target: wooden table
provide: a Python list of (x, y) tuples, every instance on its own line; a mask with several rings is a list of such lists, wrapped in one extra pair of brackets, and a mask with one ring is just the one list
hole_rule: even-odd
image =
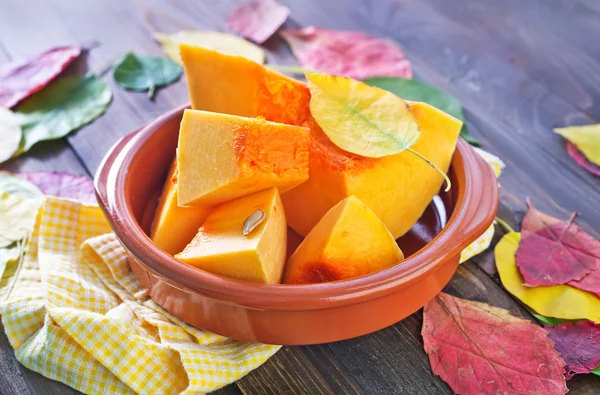
[[(397, 40), (405, 48), (417, 77), (450, 92), (463, 102), (471, 132), (481, 141), (483, 148), (501, 157), (508, 166), (501, 180), (501, 216), (517, 227), (525, 209), (524, 200), (528, 195), (540, 209), (566, 219), (572, 210), (581, 213), (577, 223), (598, 238), (600, 229), (600, 180), (582, 170), (567, 156), (563, 140), (552, 132), (552, 128), (567, 124), (600, 122), (600, 3), (596, 0), (370, 0), (286, 0), (292, 12), (286, 27), (314, 25), (330, 28), (356, 30)], [(115, 56), (131, 49), (140, 53), (161, 54), (161, 49), (153, 40), (149, 29), (171, 32), (185, 28), (227, 31), (225, 16), (237, 1), (230, 0), (100, 0), (4, 0), (0, 8), (0, 62), (29, 55), (60, 44), (88, 43), (97, 39), (101, 44), (72, 67), (96, 69)], [(439, 394), (450, 393), (449, 387), (431, 372), (420, 334), (423, 314), (419, 311), (396, 325), (373, 334), (348, 341), (307, 347), (285, 347), (260, 368), (220, 393), (298, 394), (302, 393)], [(24, 156), (0, 167), (14, 171), (61, 170), (93, 177), (105, 153), (117, 139), (189, 99), (184, 79), (178, 83), (158, 92), (155, 102), (149, 101), (145, 93), (124, 92), (113, 84), (114, 100), (104, 116), (63, 140), (41, 143)], [(446, 290), (452, 294), (509, 309), (516, 315), (532, 318), (498, 283), (491, 253), (487, 252), (461, 266)], [(69, 394), (77, 392), (27, 369), (17, 362), (3, 332), (0, 338), (0, 394)], [(275, 36), (266, 43), (269, 63), (295, 64), (295, 60), (281, 38)], [(577, 376), (567, 383), (573, 394), (600, 394), (600, 376)]]

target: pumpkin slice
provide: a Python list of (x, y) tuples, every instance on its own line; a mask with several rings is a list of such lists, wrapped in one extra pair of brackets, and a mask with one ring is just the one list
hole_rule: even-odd
[[(348, 153), (333, 144), (311, 116), (309, 106), (311, 94), (306, 84), (270, 70), (247, 59), (201, 48), (182, 45), (180, 49), (186, 72), (191, 101), (194, 108), (252, 117), (261, 116), (271, 121), (308, 127), (311, 131), (309, 179), (282, 196), (289, 226), (302, 236), (306, 236), (329, 209), (348, 196), (356, 196), (376, 213), (396, 238), (405, 234), (414, 225), (443, 184), (443, 177), (420, 159), (408, 151), (382, 158), (367, 158)], [(448, 170), (462, 124), (459, 120), (425, 103), (407, 101), (420, 127), (421, 137), (412, 148), (429, 159), (444, 171)]]
[(167, 176), (154, 218), (151, 231), (151, 238), (155, 245), (172, 255), (181, 251), (193, 238), (209, 213), (210, 209), (203, 207), (179, 207), (177, 203), (176, 161), (174, 160)]
[(389, 231), (372, 210), (354, 196), (350, 196), (331, 208), (310, 232), (287, 262), (283, 282), (289, 284), (318, 283), (346, 279), (378, 271), (401, 262), (404, 258), (403, 254)]
[[(287, 229), (285, 215), (277, 188), (272, 188), (219, 205), (213, 209), (192, 241), (183, 251), (175, 256), (180, 261), (209, 272), (237, 279), (274, 284), (280, 282), (285, 261)], [(243, 235), (244, 225), (247, 218), (258, 210), (263, 210), (253, 217), (264, 219), (253, 221), (254, 228), (247, 235)]]
[(308, 179), (309, 130), (305, 128), (268, 122), (261, 118), (246, 118), (223, 114), (192, 110), (186, 110), (181, 124), (177, 154), (178, 170), (178, 205), (183, 206), (197, 205), (206, 206), (215, 205), (271, 187), (278, 187), (284, 191), (296, 186)]

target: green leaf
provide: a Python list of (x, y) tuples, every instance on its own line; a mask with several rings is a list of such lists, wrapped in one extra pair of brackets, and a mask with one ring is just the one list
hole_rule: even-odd
[(113, 76), (118, 85), (126, 89), (138, 91), (147, 91), (150, 98), (154, 97), (155, 88), (173, 83), (179, 79), (183, 71), (182, 67), (171, 60), (163, 57), (145, 56), (139, 56), (129, 51), (124, 57), (114, 68)]
[(545, 325), (555, 326), (565, 322), (578, 321), (578, 320), (561, 319), (559, 318), (547, 317), (533, 313), (532, 313), (536, 319), (542, 323), (547, 324)]
[(597, 367), (590, 372), (596, 375), (600, 376), (600, 366)]
[(476, 145), (480, 144), (469, 132), (465, 122), (462, 106), (459, 100), (447, 93), (435, 87), (418, 80), (412, 79), (406, 79), (398, 77), (375, 77), (362, 80), (367, 84), (373, 86), (389, 91), (406, 100), (425, 102), (449, 114), (462, 121), (463, 125), (460, 134), (461, 137), (471, 144)]
[(7, 172), (0, 172), (0, 191), (16, 196), (20, 197), (24, 199), (32, 199), (43, 198), (44, 196), (43, 192), (39, 188), (33, 184), (14, 175)]
[(0, 106), (0, 163), (1, 163), (11, 158), (18, 149), (22, 138), (22, 130), (20, 125), (18, 116), (8, 109), (2, 108)]
[(37, 213), (40, 207), (43, 203), (44, 199), (24, 199), (21, 197), (12, 195), (5, 192), (0, 192), (0, 248), (6, 247), (14, 242), (23, 238), (33, 229), (34, 224)]
[(110, 86), (93, 74), (85, 76), (76, 76), (59, 78), (43, 89), (26, 100), (16, 108), (16, 112), (19, 117), (23, 131), (23, 139), (16, 155), (26, 152), (35, 144), (40, 141), (58, 139), (94, 120), (103, 113), (110, 102), (112, 97)]

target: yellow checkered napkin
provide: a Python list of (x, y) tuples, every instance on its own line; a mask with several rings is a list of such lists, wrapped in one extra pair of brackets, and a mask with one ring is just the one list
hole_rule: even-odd
[(278, 350), (279, 346), (246, 343), (232, 340), (191, 327), (172, 316), (151, 300), (141, 288), (128, 266), (126, 254), (109, 227), (98, 207), (85, 206), (75, 201), (49, 197), (39, 213), (27, 249), (25, 258), (20, 268), (15, 261), (9, 263), (0, 285), (0, 312), (7, 336), (15, 350), (16, 357), (24, 366), (88, 394), (198, 394), (212, 391), (238, 379), (263, 363)]
[[(464, 250), (461, 253), (460, 263), (462, 263), (474, 256), (486, 250), (489, 246), (494, 235), (494, 224), (492, 224), (484, 233)], [(475, 151), (491, 166), (496, 177), (499, 177), (505, 165), (498, 157), (481, 149), (474, 147)]]

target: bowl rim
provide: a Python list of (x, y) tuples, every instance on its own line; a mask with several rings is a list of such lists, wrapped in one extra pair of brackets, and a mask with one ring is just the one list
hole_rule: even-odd
[(408, 286), (450, 259), (457, 258), (460, 252), (492, 224), (498, 205), (498, 184), (491, 167), (460, 137), (451, 164), (456, 179), (454, 188), (458, 188), (455, 206), (444, 228), (424, 247), (401, 263), (377, 272), (350, 279), (318, 284), (289, 285), (285, 284), (265, 284), (227, 278), (188, 266), (155, 246), (136, 220), (130, 203), (125, 194), (129, 174), (127, 170), (142, 147), (151, 140), (155, 132), (176, 117), (180, 117), (189, 105), (184, 105), (172, 110), (118, 141), (105, 157), (96, 175), (95, 182), (96, 193), (99, 204), (121, 244), (150, 271), (172, 285), (217, 300), (256, 309), (289, 310), (311, 310), (329, 308), (358, 303), (385, 296), (399, 287)]

